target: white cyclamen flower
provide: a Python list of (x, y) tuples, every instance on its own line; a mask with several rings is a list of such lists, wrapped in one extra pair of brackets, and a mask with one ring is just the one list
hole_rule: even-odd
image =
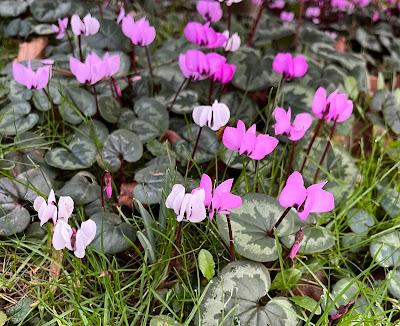
[(226, 36), (227, 40), (224, 45), (225, 51), (234, 52), (238, 50), (241, 44), (241, 40), (238, 34), (239, 33), (235, 33), (230, 36), (229, 35), (229, 31), (225, 31), (224, 30), (223, 35)]
[(216, 131), (227, 124), (229, 120), (230, 116), (230, 111), (228, 107), (224, 103), (220, 103), (216, 100), (212, 106), (199, 106), (194, 108), (192, 115), (194, 122), (201, 127), (206, 125), (214, 131)]

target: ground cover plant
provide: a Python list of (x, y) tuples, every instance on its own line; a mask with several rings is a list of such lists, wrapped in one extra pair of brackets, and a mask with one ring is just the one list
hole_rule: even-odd
[(328, 0), (324, 1), (256, 0), (141, 1), (1, 0), (0, 105), (0, 325), (272, 325), (396, 325), (400, 319), (400, 142), (400, 18), (398, 1)]

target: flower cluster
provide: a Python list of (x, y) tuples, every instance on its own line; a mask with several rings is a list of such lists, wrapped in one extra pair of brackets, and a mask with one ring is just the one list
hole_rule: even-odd
[(57, 251), (66, 248), (74, 252), (75, 256), (82, 259), (85, 255), (85, 248), (94, 240), (96, 233), (96, 225), (94, 221), (88, 220), (82, 223), (80, 229), (76, 230), (69, 225), (68, 221), (74, 209), (74, 203), (71, 197), (67, 196), (61, 196), (57, 203), (54, 191), (51, 190), (48, 197), (47, 202), (43, 197), (39, 196), (34, 200), (33, 208), (37, 211), (41, 226), (46, 223), (51, 219), (54, 225), (54, 229), (52, 242), (53, 246)]
[(283, 77), (287, 79), (303, 77), (307, 73), (308, 65), (306, 59), (301, 55), (294, 56), (290, 53), (278, 53), (274, 58), (272, 65), (274, 71), (279, 74), (283, 75)]
[(228, 38), (225, 34), (217, 32), (211, 27), (209, 21), (203, 24), (196, 22), (189, 22), (186, 26), (184, 30), (184, 35), (186, 39), (190, 42), (198, 45), (204, 47), (212, 49), (224, 46), (228, 40)]

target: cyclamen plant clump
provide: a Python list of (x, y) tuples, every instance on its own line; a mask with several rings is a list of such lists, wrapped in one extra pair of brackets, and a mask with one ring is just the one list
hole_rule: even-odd
[(29, 1), (0, 1), (3, 48), (0, 57), (0, 168), (0, 264), (7, 290), (0, 298), (0, 322), (23, 325), (196, 325), (203, 326), (226, 325), (282, 326), (362, 324), (391, 325), (398, 320), (397, 302), (400, 298), (399, 161), (399, 28), (400, 7), (396, 1), (338, 0), (315, 1), (255, 0), (199, 0), (192, 2), (163, 1), (136, 3), (120, 1), (33, 0)]

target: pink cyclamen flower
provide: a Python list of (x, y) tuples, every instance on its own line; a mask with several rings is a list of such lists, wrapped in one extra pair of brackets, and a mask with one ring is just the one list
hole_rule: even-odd
[(54, 32), (57, 33), (56, 38), (57, 39), (62, 39), (65, 35), (66, 30), (68, 25), (68, 21), (69, 21), (68, 17), (66, 17), (62, 19), (58, 19), (58, 25), (52, 24), (51, 27)]
[(225, 51), (234, 52), (238, 50), (240, 46), (241, 42), (241, 40), (238, 34), (236, 33), (235, 33), (230, 36), (229, 35), (229, 31), (224, 31), (223, 34), (227, 39), (227, 40), (224, 44)]
[(287, 113), (284, 108), (278, 107), (273, 110), (273, 115), (276, 122), (274, 126), (275, 131), (275, 135), (279, 135), (283, 134), (287, 135), (289, 140), (296, 141), (302, 138), (311, 125), (312, 123), (312, 116), (307, 113), (301, 113), (297, 115), (292, 124), (291, 119), (291, 108), (289, 107)]
[(315, 116), (319, 119), (324, 119), (328, 122), (331, 121), (342, 122), (346, 120), (351, 116), (353, 109), (353, 102), (349, 100), (346, 94), (341, 93), (337, 90), (332, 93), (328, 96), (326, 91), (324, 87), (319, 87), (316, 92), (313, 98), (312, 105), (312, 111)]
[(216, 48), (224, 46), (227, 40), (227, 38), (224, 34), (217, 32), (211, 27), (209, 22), (205, 23), (204, 25), (200, 23), (196, 22), (189, 22), (185, 27), (184, 32), (185, 38), (190, 42), (208, 48)]
[(109, 200), (112, 196), (112, 177), (109, 171), (105, 171), (104, 173), (104, 177), (103, 178), (105, 186), (104, 190), (106, 193), (108, 199), (109, 197)]
[(270, 136), (266, 134), (262, 134), (256, 135), (256, 125), (254, 124), (246, 131), (245, 125), (242, 120), (238, 120), (237, 127), (226, 127), (224, 131), (223, 138), (223, 143), (225, 147), (233, 151), (237, 151), (241, 154), (247, 154), (251, 158), (255, 160), (260, 160), (273, 151), (279, 142), (275, 137)]
[(228, 6), (230, 6), (235, 3), (239, 3), (244, 0), (219, 0), (219, 2), (226, 2), (224, 3)]
[(135, 22), (132, 16), (128, 15), (122, 19), (122, 30), (125, 36), (129, 37), (131, 41), (134, 45), (142, 46), (146, 46), (150, 44), (154, 41), (156, 35), (156, 31), (154, 27), (150, 25), (150, 24), (146, 17), (144, 17)]
[(61, 219), (68, 220), (71, 215), (72, 215), (74, 208), (74, 204), (73, 199), (69, 196), (60, 196), (58, 203), (58, 219)]
[(223, 12), (221, 6), (219, 2), (215, 0), (198, 0), (196, 6), (197, 12), (201, 15), (204, 20), (211, 22), (217, 22), (222, 18)]
[(229, 120), (230, 116), (230, 111), (226, 104), (220, 103), (216, 100), (211, 106), (198, 106), (193, 109), (192, 117), (195, 123), (201, 127), (208, 126), (211, 130), (216, 131), (227, 124)]
[(331, 193), (323, 189), (327, 182), (323, 182), (311, 185), (307, 188), (304, 187), (304, 183), (302, 175), (298, 171), (294, 171), (288, 178), (285, 186), (282, 190), (279, 196), (279, 202), (281, 206), (287, 208), (292, 207), (296, 209), (299, 217), (302, 221), (306, 220), (310, 213), (319, 213), (328, 212), (334, 209), (334, 198)]
[(236, 69), (236, 65), (227, 63), (225, 57), (216, 53), (209, 53), (206, 55), (210, 70), (210, 76), (213, 80), (213, 81), (225, 84), (231, 81), (235, 73)]
[(287, 23), (292, 22), (294, 18), (294, 14), (295, 13), (291, 12), (282, 11), (280, 15), (280, 18), (282, 22)]
[(100, 24), (98, 20), (96, 18), (92, 17), (90, 13), (89, 13), (81, 20), (79, 16), (74, 14), (71, 18), (71, 25), (73, 33), (78, 36), (81, 35), (89, 36), (90, 35), (94, 35), (98, 32), (100, 28)]
[(378, 10), (375, 10), (372, 15), (371, 17), (371, 21), (374, 23), (378, 21), (380, 18), (380, 14)]
[(206, 217), (206, 209), (204, 203), (205, 197), (205, 193), (203, 189), (199, 189), (190, 193), (185, 193), (185, 189), (183, 185), (179, 184), (175, 184), (172, 189), (166, 200), (165, 204), (167, 208), (173, 209), (176, 215), (179, 222), (185, 219), (186, 220), (191, 222), (196, 223), (203, 221)]
[(285, 4), (285, 1), (283, 0), (276, 0), (274, 1), (268, 6), (272, 9), (280, 9), (284, 8)]
[(66, 248), (74, 252), (75, 256), (82, 259), (85, 255), (85, 250), (88, 245), (94, 240), (96, 233), (96, 225), (94, 221), (90, 220), (85, 221), (81, 224), (81, 228), (77, 231), (70, 226), (65, 219), (60, 219), (56, 224), (54, 230), (52, 242), (54, 249), (58, 250), (62, 250)]
[(52, 74), (52, 65), (47, 63), (46, 61), (43, 61), (44, 65), (35, 71), (32, 69), (30, 60), (26, 68), (23, 64), (13, 62), (12, 67), (12, 72), (14, 80), (20, 84), (23, 85), (29, 89), (37, 89), (39, 90), (45, 88), (48, 84)]
[(237, 195), (232, 194), (231, 191), (233, 183), (233, 179), (229, 179), (223, 182), (219, 185), (213, 190), (212, 182), (210, 177), (206, 174), (203, 174), (200, 183), (199, 189), (203, 189), (205, 193), (204, 202), (209, 211), (209, 218), (212, 219), (215, 213), (216, 214), (226, 215), (230, 214), (231, 210), (240, 207), (242, 203), (241, 197)]
[(51, 188), (51, 190), (48, 197), (47, 202), (46, 201), (43, 197), (39, 196), (34, 200), (33, 207), (38, 214), (38, 216), (40, 220), (40, 224), (41, 226), (51, 219), (52, 219), (54, 224), (57, 220), (57, 205), (54, 191)]
[(307, 61), (304, 56), (298, 55), (294, 57), (289, 53), (278, 53), (274, 58), (272, 65), (273, 69), (276, 73), (281, 74), (286, 78), (297, 78), (302, 77), (306, 74), (308, 67)]
[(88, 83), (92, 85), (96, 83), (105, 77), (112, 77), (116, 73), (117, 73), (120, 67), (120, 58), (119, 54), (111, 55), (107, 52), (102, 59), (94, 52), (91, 52), (86, 58), (84, 63), (73, 57), (70, 57), (70, 69), (80, 83)]
[(330, 323), (328, 324), (331, 325), (332, 321), (336, 320), (342, 317), (344, 314), (348, 313), (349, 309), (356, 303), (354, 302), (356, 301), (352, 300), (350, 302), (345, 305), (340, 306), (338, 310), (333, 314), (329, 316)]
[(319, 17), (321, 12), (320, 8), (318, 7), (308, 7), (305, 13), (306, 17), (310, 18)]
[(291, 260), (294, 260), (299, 250), (304, 237), (304, 231), (302, 226), (296, 233), (295, 236), (295, 241), (290, 251), (289, 256)]
[(204, 80), (210, 76), (210, 67), (207, 58), (206, 54), (198, 50), (191, 49), (184, 53), (179, 55), (179, 66), (182, 73), (186, 78), (193, 80)]
[(126, 16), (124, 7), (122, 6), (121, 5), (120, 9), (117, 19), (117, 24), (120, 24), (125, 16)]

